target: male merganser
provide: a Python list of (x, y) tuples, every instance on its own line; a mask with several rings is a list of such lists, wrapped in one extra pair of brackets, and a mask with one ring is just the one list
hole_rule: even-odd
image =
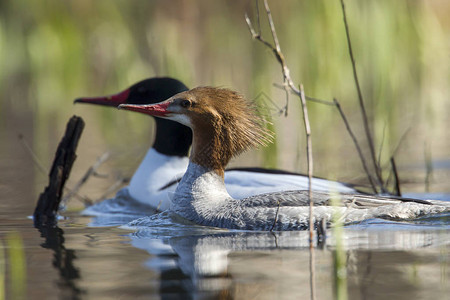
[[(172, 202), (171, 210), (183, 218), (200, 225), (233, 229), (254, 230), (285, 230), (308, 229), (308, 191), (284, 191), (263, 194), (235, 200), (227, 191), (224, 181), (225, 167), (231, 158), (254, 146), (264, 145), (270, 141), (270, 135), (262, 124), (263, 120), (243, 97), (236, 92), (226, 89), (207, 87), (199, 87), (178, 94), (158, 104), (144, 105), (121, 104), (119, 108), (145, 113), (157, 117), (176, 121), (191, 128), (193, 132), (193, 144), (188, 168), (176, 190)], [(313, 219), (330, 221), (333, 212), (338, 211), (344, 223), (353, 222), (375, 217), (410, 218), (423, 214), (450, 211), (450, 206), (432, 204), (426, 201), (348, 194), (339, 194), (343, 206), (333, 207), (330, 202), (332, 195), (322, 192), (314, 192), (312, 196), (315, 204)]]
[[(170, 206), (170, 200), (169, 196), (176, 188), (175, 184), (171, 185), (170, 182), (176, 182), (185, 173), (188, 163), (188, 157), (187, 157), (192, 140), (192, 133), (190, 129), (183, 125), (169, 120), (155, 118), (155, 124), (156, 130), (153, 144), (146, 154), (143, 160), (133, 175), (127, 188), (128, 194), (135, 200), (159, 210), (167, 210)], [(121, 92), (114, 95), (103, 97), (80, 98), (73, 101), (76, 103), (86, 103), (116, 107), (120, 104), (128, 103), (133, 104), (143, 104), (156, 103), (166, 99), (180, 92), (189, 90), (184, 84), (177, 80), (170, 78), (152, 78), (140, 82)]]
[[(187, 155), (192, 142), (192, 134), (190, 129), (182, 124), (161, 118), (155, 118), (156, 124), (156, 133), (153, 145), (148, 151), (142, 162), (132, 177), (128, 187), (128, 191), (131, 197), (140, 202), (162, 210), (167, 210), (170, 206), (170, 196), (174, 191), (178, 182), (186, 170), (188, 163)], [(241, 198), (262, 193), (295, 189), (308, 189), (308, 176), (277, 170), (270, 170), (259, 168), (242, 168), (225, 171), (225, 183), (227, 191), (235, 198)], [(172, 78), (164, 77), (146, 79), (117, 94), (105, 97), (78, 98), (74, 103), (86, 103), (116, 107), (120, 104), (150, 104), (157, 103), (188, 89), (182, 82)], [(356, 192), (350, 185), (313, 177), (312, 188), (319, 191), (335, 191), (352, 193)]]

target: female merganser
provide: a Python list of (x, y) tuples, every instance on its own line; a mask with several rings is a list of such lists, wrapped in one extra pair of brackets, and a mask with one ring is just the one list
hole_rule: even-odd
[[(308, 218), (309, 206), (308, 191), (285, 191), (263, 194), (240, 199), (233, 198), (227, 191), (224, 181), (225, 167), (231, 158), (254, 146), (264, 145), (270, 141), (270, 135), (262, 124), (263, 120), (256, 112), (255, 108), (236, 92), (226, 89), (207, 87), (200, 87), (178, 94), (161, 103), (150, 105), (141, 105), (121, 104), (119, 108), (145, 113), (154, 116), (176, 121), (191, 128), (193, 132), (193, 144), (188, 168), (176, 190), (172, 202), (171, 210), (182, 217), (196, 224), (224, 228), (250, 230), (291, 230), (308, 228)], [(334, 208), (330, 202), (332, 195), (322, 192), (314, 192), (312, 196), (315, 204), (313, 219), (330, 221), (333, 212), (338, 211), (344, 223), (353, 222), (375, 217), (410, 218), (427, 213), (450, 211), (450, 206), (433, 205), (426, 201), (359, 195), (342, 194), (338, 196), (344, 205)]]
[[(132, 177), (127, 190), (133, 199), (161, 210), (167, 210), (170, 206), (170, 196), (175, 190), (177, 184), (186, 170), (188, 163), (188, 152), (192, 142), (192, 132), (188, 127), (172, 121), (155, 117), (156, 125), (156, 133), (153, 145), (148, 151), (142, 162)], [(235, 198), (242, 198), (268, 192), (308, 188), (308, 180), (307, 176), (279, 170), (270, 170), (259, 168), (240, 168), (225, 171), (225, 183), (227, 191)], [(120, 104), (153, 104), (165, 100), (178, 93), (189, 90), (184, 84), (173, 78), (164, 77), (146, 79), (117, 94), (105, 97), (78, 98), (74, 103), (86, 103), (116, 107)], [(312, 188), (319, 191), (335, 191), (352, 193), (356, 192), (350, 185), (313, 177)]]

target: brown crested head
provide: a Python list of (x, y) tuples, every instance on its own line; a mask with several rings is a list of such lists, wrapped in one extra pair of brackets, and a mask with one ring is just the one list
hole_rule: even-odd
[(257, 110), (256, 106), (245, 99), (239, 93), (225, 88), (203, 87), (198, 87), (175, 95), (165, 101), (155, 105), (140, 106), (126, 105), (121, 105), (121, 108), (129, 109), (180, 122), (193, 130), (193, 146), (191, 154), (191, 161), (206, 167), (219, 170), (224, 168), (231, 158), (255, 146), (266, 145), (272, 140), (273, 135), (265, 126), (266, 120)]
[(218, 163), (223, 169), (232, 157), (247, 150), (252, 147), (263, 145), (267, 145), (272, 139), (272, 133), (265, 126), (266, 121), (257, 110), (255, 105), (246, 100), (243, 96), (236, 92), (225, 88), (202, 87), (198, 87), (171, 97), (175, 103), (179, 102), (180, 109), (190, 122), (189, 126), (194, 130), (194, 146), (192, 154), (192, 158), (194, 162), (216, 168)]

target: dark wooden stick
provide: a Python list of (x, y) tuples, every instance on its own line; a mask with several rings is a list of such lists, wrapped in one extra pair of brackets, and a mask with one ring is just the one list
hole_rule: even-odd
[(73, 116), (67, 124), (66, 131), (57, 149), (53, 163), (49, 175), (49, 183), (48, 185), (40, 196), (33, 215), (35, 227), (52, 227), (56, 225), (57, 221), (56, 217), (61, 199), (63, 190), (65, 183), (69, 176), (73, 164), (76, 158), (76, 149), (84, 127), (84, 122), (81, 117)]

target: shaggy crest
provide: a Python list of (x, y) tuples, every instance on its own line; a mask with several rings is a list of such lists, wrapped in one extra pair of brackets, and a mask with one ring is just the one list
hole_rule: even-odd
[[(260, 146), (265, 146), (273, 140), (273, 134), (264, 126), (267, 122), (265, 118), (259, 113), (255, 104), (248, 101), (237, 92), (225, 88), (199, 87), (186, 92), (189, 98), (193, 100), (193, 108), (198, 105), (205, 109), (200, 113), (205, 121), (199, 125), (199, 131), (206, 132), (209, 136), (208, 140), (202, 138), (201, 149), (194, 149), (196, 162), (217, 169), (219, 162), (221, 168), (225, 167), (231, 158), (253, 147)], [(194, 127), (194, 137), (196, 135)]]

